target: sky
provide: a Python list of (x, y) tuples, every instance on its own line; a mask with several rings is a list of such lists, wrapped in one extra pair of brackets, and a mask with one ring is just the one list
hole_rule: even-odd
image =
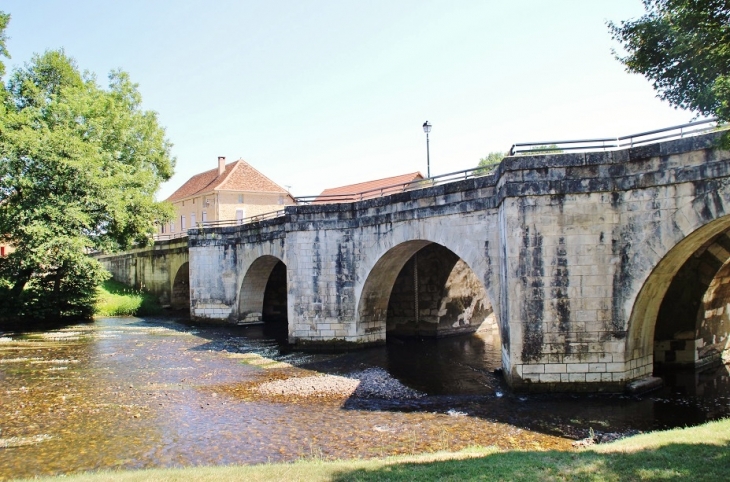
[(217, 167), (217, 156), (225, 156), (228, 162), (243, 159), (296, 196), (319, 194), (323, 189), (418, 171), (426, 175), (426, 137), (421, 124), (430, 122), (430, 171), (436, 175), (472, 168), (491, 151), (508, 151), (512, 143), (620, 136), (692, 121), (694, 116), (659, 100), (647, 79), (627, 72), (611, 51), (621, 47), (612, 39), (605, 22), (638, 18), (643, 12), (642, 0), (364, 0), (262, 0), (258, 1), (132, 0), (1, 0), (0, 10), (12, 14), (8, 30), (9, 70), (22, 67), (36, 53), (62, 48), (105, 86), (109, 71), (122, 68), (139, 85), (144, 109), (156, 111), (173, 147), (177, 173), (159, 189), (158, 198), (163, 200), (194, 174)]

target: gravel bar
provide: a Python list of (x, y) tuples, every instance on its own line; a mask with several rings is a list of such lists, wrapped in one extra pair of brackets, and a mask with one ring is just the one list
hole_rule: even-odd
[(420, 398), (425, 394), (404, 385), (381, 368), (370, 368), (365, 370), (351, 373), (344, 376), (332, 375), (297, 377), (269, 382), (259, 385), (256, 389), (261, 393), (267, 395), (310, 397), (330, 397), (334, 396), (368, 398), (393, 399), (409, 399)]

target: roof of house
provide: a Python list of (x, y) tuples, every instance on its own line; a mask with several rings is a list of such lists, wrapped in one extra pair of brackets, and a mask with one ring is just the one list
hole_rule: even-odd
[(274, 182), (243, 160), (240, 160), (226, 164), (224, 172), (219, 176), (217, 168), (206, 171), (192, 177), (172, 194), (166, 201), (173, 202), (200, 194), (220, 190), (243, 191), (272, 192), (288, 194), (286, 190)]
[(338, 187), (325, 189), (312, 203), (328, 203), (349, 202), (377, 197), (402, 191), (404, 187), (414, 181), (425, 178), (420, 172), (414, 172), (405, 174)]

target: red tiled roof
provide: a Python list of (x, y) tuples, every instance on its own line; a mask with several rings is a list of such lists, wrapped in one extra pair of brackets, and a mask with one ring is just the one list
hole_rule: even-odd
[(412, 182), (424, 178), (420, 172), (416, 172), (370, 181), (364, 182), (333, 188), (325, 189), (312, 203), (328, 203), (349, 202), (360, 200), (373, 198), (402, 191), (404, 187)]
[(200, 194), (218, 190), (247, 191), (288, 193), (285, 189), (275, 183), (242, 159), (225, 165), (225, 171), (219, 176), (217, 168), (193, 176), (169, 197), (166, 201), (173, 202)]

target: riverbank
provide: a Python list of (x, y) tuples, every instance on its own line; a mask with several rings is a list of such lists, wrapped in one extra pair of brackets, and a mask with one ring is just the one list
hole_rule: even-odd
[[(63, 476), (64, 481), (83, 482), (122, 481), (127, 482), (192, 480), (203, 481), (336, 480), (360, 481), (383, 480), (526, 480), (644, 480), (691, 479), (696, 482), (723, 480), (730, 471), (730, 418), (695, 427), (643, 434), (610, 443), (572, 451), (538, 451), (502, 450), (495, 448), (471, 448), (457, 452), (444, 452), (366, 460), (321, 461), (313, 453), (309, 459), (290, 463), (266, 464), (248, 466), (196, 467), (181, 469), (159, 469), (132, 471), (109, 471)], [(55, 480), (59, 477), (50, 477), (30, 480)]]
[(156, 315), (161, 313), (162, 309), (154, 295), (141, 290), (136, 290), (122, 283), (109, 279), (104, 282), (98, 289), (98, 293), (94, 311), (94, 316), (133, 316)]

